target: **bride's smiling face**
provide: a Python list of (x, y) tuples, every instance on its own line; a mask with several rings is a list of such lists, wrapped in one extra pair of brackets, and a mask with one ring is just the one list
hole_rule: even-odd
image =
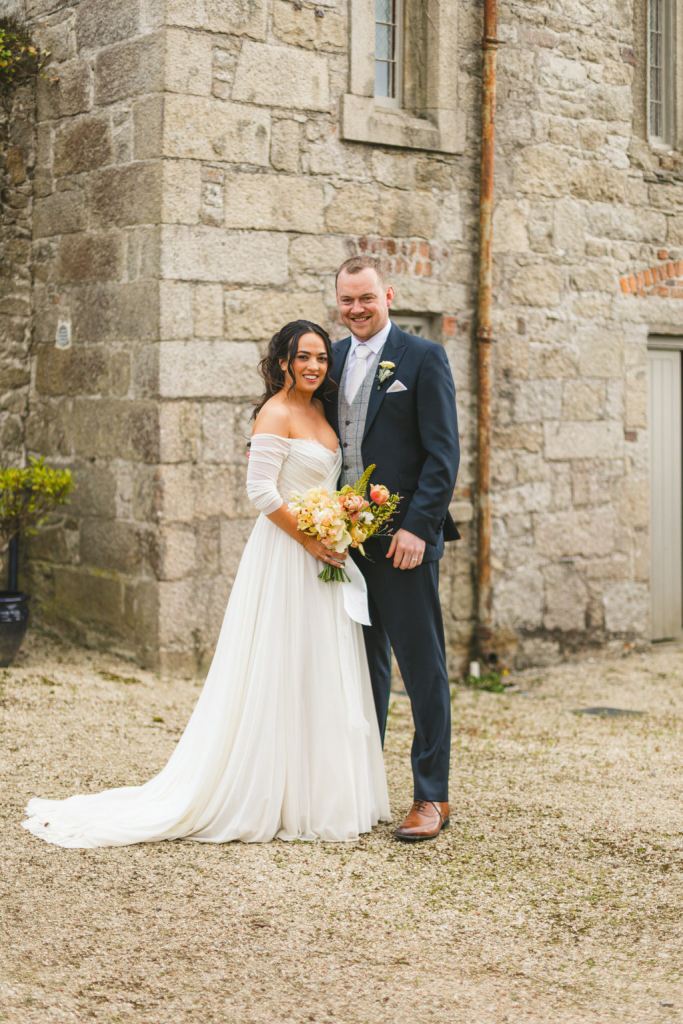
[[(322, 384), (329, 370), (327, 350), (324, 341), (318, 335), (311, 332), (304, 334), (299, 338), (296, 352), (291, 361), (291, 371), (294, 376), (294, 383), (289, 385), (304, 394), (313, 395)], [(287, 361), (281, 360), (280, 366), (284, 373), (286, 381), (289, 377)]]

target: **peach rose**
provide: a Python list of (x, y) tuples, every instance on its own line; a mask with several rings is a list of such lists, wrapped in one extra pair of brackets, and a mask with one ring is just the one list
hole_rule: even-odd
[(347, 513), (352, 516), (357, 515), (367, 503), (362, 496), (352, 493), (343, 496), (341, 502), (342, 506)]
[(370, 488), (370, 497), (373, 502), (378, 505), (383, 505), (390, 498), (390, 493), (387, 487), (383, 485), (372, 485)]

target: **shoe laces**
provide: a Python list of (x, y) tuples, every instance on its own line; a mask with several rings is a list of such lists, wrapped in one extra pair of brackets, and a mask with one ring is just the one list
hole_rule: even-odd
[(439, 808), (434, 801), (422, 800), (414, 801), (414, 806), (417, 811), (423, 811), (430, 807), (436, 812), (439, 819), (443, 821), (444, 817)]

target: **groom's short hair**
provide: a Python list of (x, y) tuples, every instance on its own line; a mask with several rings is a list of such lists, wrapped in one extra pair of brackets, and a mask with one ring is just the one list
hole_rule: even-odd
[(336, 274), (335, 281), (335, 286), (337, 285), (339, 276), (342, 272), (354, 274), (368, 268), (373, 269), (376, 273), (380, 284), (386, 285), (386, 280), (381, 261), (377, 257), (360, 255), (348, 258), (341, 264)]

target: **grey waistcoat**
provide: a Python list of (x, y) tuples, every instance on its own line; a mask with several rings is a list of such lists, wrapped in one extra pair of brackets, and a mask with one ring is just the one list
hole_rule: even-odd
[(338, 407), (340, 436), (342, 445), (343, 462), (341, 474), (341, 485), (354, 484), (362, 475), (364, 468), (361, 447), (369, 401), (373, 387), (377, 387), (377, 368), (381, 359), (382, 349), (376, 356), (368, 359), (369, 364), (363, 381), (350, 405), (347, 401), (345, 393), (346, 379), (350, 361), (350, 355), (346, 361), (339, 386)]

